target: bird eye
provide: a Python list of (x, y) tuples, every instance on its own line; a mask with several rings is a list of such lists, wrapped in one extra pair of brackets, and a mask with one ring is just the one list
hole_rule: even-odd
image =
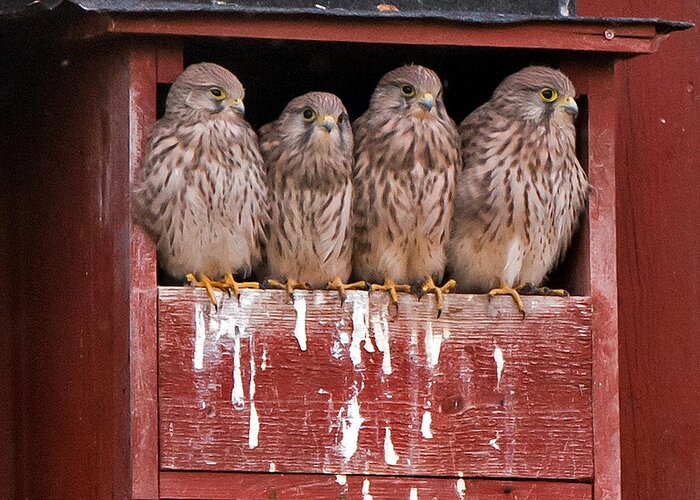
[(558, 94), (556, 90), (549, 88), (545, 87), (547, 88), (543, 88), (540, 92), (540, 96), (543, 101), (548, 102), (552, 102), (558, 98)]
[(302, 115), (305, 121), (311, 121), (316, 118), (316, 113), (311, 109), (309, 108), (305, 108), (302, 113)]
[(405, 97), (414, 97), (416, 92), (413, 86), (409, 85), (405, 85), (401, 87), (401, 94)]
[(344, 123), (347, 117), (344, 113), (340, 115), (339, 116), (337, 120), (337, 124), (340, 125)]
[(214, 99), (221, 100), (226, 98), (226, 94), (224, 90), (218, 87), (213, 87), (209, 89), (209, 93)]

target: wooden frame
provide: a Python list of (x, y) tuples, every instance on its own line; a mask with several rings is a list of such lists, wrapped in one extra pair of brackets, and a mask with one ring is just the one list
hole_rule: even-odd
[[(578, 58), (565, 69), (572, 77), (578, 89), (588, 97), (587, 151), (589, 176), (593, 189), (590, 196), (588, 226), (589, 252), (582, 257), (588, 260), (592, 309), (593, 419), (594, 472), (593, 493), (594, 498), (620, 498), (620, 470), (615, 257), (614, 151), (615, 107), (610, 89), (613, 83), (613, 54), (592, 62)], [(387, 31), (380, 22), (357, 22), (324, 19), (296, 20), (257, 18), (241, 20), (204, 17), (195, 21), (186, 16), (147, 19), (115, 16), (105, 24), (105, 31), (115, 33), (145, 34), (235, 36), (286, 39), (308, 39), (308, 32), (316, 33), (315, 39), (322, 39), (401, 43), (415, 43), (561, 49), (614, 53), (621, 52), (641, 53), (653, 51), (659, 39), (651, 28), (631, 30), (608, 41), (597, 26), (563, 28), (550, 25), (458, 28), (446, 23), (394, 22)], [(213, 495), (212, 491), (203, 489), (208, 484), (219, 484), (224, 491), (234, 485), (244, 491), (255, 477), (244, 473), (233, 474), (166, 472), (159, 469), (157, 376), (157, 310), (154, 249), (137, 226), (131, 226), (131, 335), (132, 493), (135, 498), (156, 498), (160, 496)], [(134, 45), (130, 53), (130, 126), (132, 179), (137, 171), (146, 131), (155, 118), (155, 84), (172, 82), (182, 68), (182, 47), (176, 42), (164, 45), (153, 43)], [(317, 479), (311, 477), (278, 475), (280, 483), (295, 488)], [(540, 498), (547, 498), (549, 487), (555, 499), (556, 486), (518, 483), (513, 488), (543, 488)], [(503, 482), (470, 481), (480, 488), (512, 488)], [(575, 490), (583, 493), (582, 498), (590, 496), (590, 486), (582, 485)], [(349, 486), (357, 487), (359, 476), (348, 479)], [(333, 483), (333, 476), (319, 480), (324, 484)], [(431, 28), (429, 40), (424, 38), (426, 28)]]

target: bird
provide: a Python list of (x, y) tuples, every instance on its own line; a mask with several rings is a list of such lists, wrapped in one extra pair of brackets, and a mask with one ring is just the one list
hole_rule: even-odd
[(463, 166), (457, 178), (457, 190), (451, 236), (448, 246), (449, 270), (459, 284), (459, 291), (511, 296), (523, 318), (525, 313), (520, 293), (565, 295), (565, 291), (538, 288), (547, 274), (565, 254), (585, 205), (589, 188), (587, 177), (576, 156), (576, 134), (574, 120), (578, 112), (575, 89), (569, 78), (558, 70), (541, 66), (529, 66), (507, 77), (498, 85), (490, 99), (466, 117), (460, 125)]
[(420, 294), (435, 292), (438, 316), (442, 310), (442, 295), (455, 287), (452, 279), (440, 288), (434, 284), (442, 280), (445, 266), (445, 246), (449, 237), (456, 173), (461, 167), (458, 130), (454, 121), (449, 117), (444, 104), (442, 83), (434, 71), (419, 65), (406, 65), (390, 71), (381, 78), (371, 97), (368, 110), (352, 124), (355, 135), (354, 199), (354, 241), (353, 268), (356, 276), (373, 284), (370, 290), (387, 290), (398, 308), (396, 291), (409, 291), (417, 285)]
[(269, 276), (267, 285), (286, 289), (291, 297), (294, 288), (320, 288), (324, 286), (338, 290), (342, 302), (345, 297), (345, 290), (365, 287), (363, 282), (345, 284), (351, 273), (352, 235), (352, 195), (353, 135), (346, 108), (336, 95), (324, 92), (310, 92), (292, 99), (286, 106), (276, 121), (267, 124), (259, 130), (260, 146), (266, 168), (271, 208), (271, 221), (268, 232), (267, 264)]
[(244, 87), (236, 76), (221, 66), (211, 63), (201, 63), (188, 66), (171, 86), (166, 101), (165, 113), (152, 127), (142, 161), (142, 176), (133, 196), (135, 216), (155, 239), (159, 266), (174, 279), (186, 279), (192, 284), (206, 289), (212, 303), (217, 304), (213, 288), (228, 291), (238, 298), (239, 288), (259, 288), (256, 282), (237, 282), (232, 275), (248, 276), (260, 263), (265, 242), (265, 226), (269, 221), (268, 194), (264, 168), (256, 133), (244, 118)]

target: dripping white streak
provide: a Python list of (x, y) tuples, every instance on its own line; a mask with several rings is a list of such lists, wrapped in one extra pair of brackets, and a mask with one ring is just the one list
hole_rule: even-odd
[(422, 418), (421, 427), (421, 431), (423, 438), (428, 439), (433, 439), (433, 434), (431, 428), (432, 420), (432, 416), (430, 411), (424, 411)]
[(413, 487), (410, 489), (409, 500), (418, 500), (418, 495), (417, 488)]
[(347, 403), (346, 417), (342, 418), (341, 426), (342, 432), (342, 439), (340, 445), (340, 452), (347, 461), (353, 456), (357, 449), (357, 444), (360, 428), (365, 419), (360, 416), (360, 408), (357, 399), (356, 393), (351, 400)]
[(276, 464), (274, 462), (270, 462), (269, 467), (269, 472), (271, 473), (275, 473), (276, 471)]
[(369, 479), (365, 479), (363, 482), (362, 492), (363, 494), (363, 500), (373, 500), (373, 496), (369, 494), (370, 483)]
[(258, 446), (259, 424), (258, 414), (256, 409), (254, 399), (256, 387), (255, 386), (255, 373), (254, 348), (253, 335), (251, 334), (249, 342), (250, 360), (250, 372), (249, 395), (250, 406), (249, 429), (249, 436), (248, 445), (250, 449), (256, 448)]
[(306, 309), (306, 300), (302, 297), (294, 297), (294, 308), (297, 314), (294, 332), (294, 335), (298, 342), (301, 351), (306, 351), (307, 347), (307, 342), (305, 325)]
[(195, 310), (195, 346), (194, 351), (193, 366), (195, 370), (199, 370), (203, 369), (204, 346), (206, 337), (206, 327), (204, 319), (204, 313), (201, 304), (197, 302)]
[(466, 483), (464, 479), (460, 477), (456, 482), (456, 486), (455, 487), (460, 500), (464, 500), (466, 496)]
[(367, 322), (368, 318), (369, 302), (368, 294), (365, 292), (356, 292), (353, 302), (353, 312), (352, 319), (353, 323), (352, 340), (349, 351), (354, 367), (362, 363), (362, 357), (360, 347), (361, 342), (365, 341), (365, 349), (369, 351), (374, 350), (373, 346), (368, 348), (368, 342), (371, 344), (368, 333)]
[(385, 428), (384, 451), (385, 462), (389, 465), (395, 465), (398, 463), (399, 457), (396, 453), (393, 443), (391, 439), (391, 430), (388, 426)]
[(234, 334), (234, 341), (233, 364), (233, 387), (231, 397), (231, 401), (235, 409), (242, 410), (245, 405), (241, 371), (240, 350), (240, 338), (238, 334)]
[(432, 327), (432, 322), (428, 322), (425, 333), (425, 348), (427, 361), (430, 368), (434, 368), (438, 364), (442, 341), (442, 334), (434, 335)]
[(494, 349), (493, 356), (496, 365), (497, 373), (497, 384), (496, 389), (500, 389), (500, 383), (502, 374), (504, 367), (505, 361), (504, 363), (504, 358), (502, 350), (496, 345)]
[(265, 371), (268, 365), (267, 364), (267, 352), (265, 348), (263, 348), (263, 350), (261, 358), (261, 363), (260, 367), (262, 371)]
[(388, 315), (388, 308), (387, 304), (383, 304), (378, 315), (373, 315), (371, 322), (375, 340), (378, 350), (383, 353), (382, 368), (384, 375), (390, 375), (393, 371), (391, 363), (391, 358), (387, 319)]
[(339, 485), (344, 486), (347, 484), (347, 477), (344, 475), (336, 474), (336, 481)]

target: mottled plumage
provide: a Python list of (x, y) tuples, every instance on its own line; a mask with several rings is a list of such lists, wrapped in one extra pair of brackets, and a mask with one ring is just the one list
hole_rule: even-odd
[(249, 274), (260, 261), (267, 215), (267, 190), (262, 159), (258, 149), (256, 134), (243, 117), (244, 90), (239, 80), (227, 70), (215, 64), (203, 63), (190, 66), (174, 82), (167, 97), (165, 114), (152, 128), (143, 161), (143, 178), (134, 195), (137, 216), (156, 239), (159, 265), (174, 278), (184, 278), (189, 272), (219, 278), (231, 273)]
[(353, 265), (358, 277), (375, 282), (390, 278), (398, 282), (416, 284), (430, 277), (437, 281), (442, 279), (445, 263), (445, 245), (448, 239), (456, 173), (460, 167), (459, 138), (456, 126), (445, 110), (441, 82), (434, 72), (421, 66), (409, 65), (391, 71), (381, 79), (371, 98), (369, 109), (355, 121), (354, 217), (355, 231)]
[(466, 292), (486, 292), (495, 287), (513, 287), (527, 282), (537, 287), (565, 252), (585, 204), (588, 187), (586, 176), (576, 157), (574, 117), (577, 112), (574, 87), (569, 79), (559, 71), (543, 67), (528, 67), (508, 77), (497, 87), (491, 99), (468, 116), (460, 126), (462, 146), (463, 169), (458, 178), (452, 234), (448, 249), (451, 274), (457, 279), (459, 289)]
[(346, 282), (351, 270), (352, 230), (352, 187), (353, 137), (346, 110), (339, 98), (332, 94), (320, 92), (312, 92), (293, 99), (286, 107), (278, 119), (260, 129), (260, 146), (266, 165), (271, 203), (271, 220), (267, 254), (269, 275), (276, 280), (290, 279), (307, 283), (314, 287), (322, 287), (336, 277)]

